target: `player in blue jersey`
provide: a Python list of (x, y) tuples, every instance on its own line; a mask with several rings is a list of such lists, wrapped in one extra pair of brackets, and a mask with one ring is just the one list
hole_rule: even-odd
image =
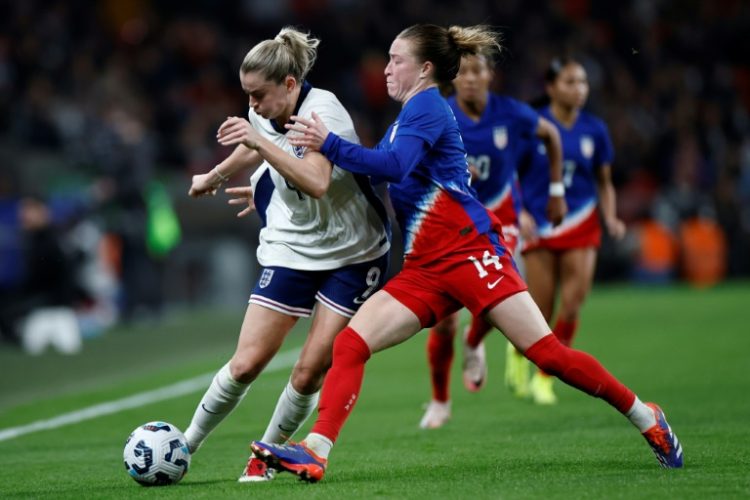
[[(562, 181), (561, 150), (560, 140), (556, 127), (525, 103), (490, 92), (490, 85), (493, 77), (492, 54), (462, 56), (459, 72), (453, 83), (456, 93), (447, 100), (457, 120), (468, 155), (467, 160), (473, 174), (472, 187), (476, 190), (479, 201), (501, 220), (504, 244), (511, 254), (515, 253), (519, 234), (518, 215), (521, 205), (516, 169), (520, 158), (531, 138), (538, 138), (550, 152), (550, 177), (555, 181)], [(453, 358), (453, 341), (457, 328), (459, 314), (455, 312), (430, 329), (427, 344), (428, 359), (432, 385), (432, 398), (420, 423), (421, 428), (429, 429), (441, 427), (451, 416), (451, 408), (449, 394), (450, 370)], [(463, 336), (463, 383), (470, 392), (478, 391), (486, 380), (486, 365), (483, 338), (492, 328), (482, 317), (473, 317)], [(564, 197), (550, 197), (547, 208), (550, 219), (560, 222), (565, 212)]]
[(501, 222), (477, 200), (469, 184), (466, 154), (454, 114), (436, 88), (455, 79), (462, 55), (476, 54), (497, 46), (496, 34), (482, 26), (466, 28), (416, 25), (403, 30), (392, 43), (385, 72), (388, 94), (404, 106), (376, 149), (368, 149), (348, 141), (329, 131), (318, 115), (291, 117), (297, 123), (287, 126), (301, 135), (291, 139), (291, 143), (322, 152), (328, 159), (352, 172), (377, 176), (388, 181), (391, 200), (404, 236), (404, 264), (400, 273), (366, 301), (334, 342), (333, 362), (322, 389), (318, 419), (302, 444), (279, 445), (255, 440), (250, 447), (267, 465), (294, 473), (307, 481), (318, 481), (324, 476), (330, 451), (359, 396), (366, 362), (372, 354), (398, 344), (464, 306), (502, 331), (511, 342), (539, 367), (592, 396), (602, 398), (624, 414), (643, 434), (663, 467), (682, 467), (682, 449), (657, 404), (643, 403), (591, 356), (562, 345), (553, 334), (520, 277), (500, 235)]
[[(300, 317), (313, 317), (307, 339), (265, 433), (265, 440), (281, 443), (289, 439), (316, 407), (322, 380), (331, 362), (333, 341), (365, 299), (382, 285), (387, 269), (390, 230), (383, 204), (374, 194), (367, 178), (341, 169), (318, 152), (291, 145), (284, 127), (293, 113), (320, 113), (344, 137), (358, 143), (351, 118), (333, 93), (312, 87), (305, 79), (315, 59), (318, 40), (291, 28), (283, 28), (274, 39), (261, 42), (246, 54), (239, 73), (241, 84), (249, 99), (248, 118), (230, 117), (220, 127), (217, 136), (219, 144), (236, 146), (233, 153), (208, 173), (194, 176), (190, 196), (213, 194), (226, 178), (243, 170), (252, 170), (251, 188), (232, 188), (226, 191), (240, 196), (230, 202), (250, 203), (241, 216), (256, 208), (263, 222), (257, 254), (263, 269), (251, 294), (234, 355), (216, 375), (199, 404), (185, 433), (190, 451), (194, 453), (210, 433), (244, 397), (251, 384), (279, 350), (285, 338)], [(274, 472), (251, 455), (239, 480), (243, 482), (270, 480)]]
[[(548, 321), (552, 318), (557, 290), (559, 290), (560, 302), (553, 331), (562, 344), (570, 347), (576, 330), (580, 309), (592, 285), (597, 252), (601, 237), (599, 210), (607, 232), (613, 239), (621, 239), (625, 232), (625, 224), (616, 216), (615, 192), (611, 179), (613, 150), (606, 125), (599, 119), (583, 110), (589, 90), (586, 72), (580, 63), (572, 59), (555, 59), (545, 76), (550, 103), (539, 112), (559, 129), (563, 147), (563, 184), (553, 189), (555, 193), (564, 193), (569, 210), (562, 223), (554, 226), (544, 212), (550, 191), (546, 165), (548, 160), (545, 146), (536, 140), (529, 149), (528, 166), (521, 181), (524, 205), (533, 218), (522, 250), (526, 267), (526, 277), (530, 293)], [(537, 372), (532, 378), (529, 387), (533, 400), (539, 404), (554, 404), (557, 400), (552, 388), (553, 379), (542, 372)], [(527, 372), (527, 365), (519, 355), (515, 360), (524, 367), (519, 373)]]

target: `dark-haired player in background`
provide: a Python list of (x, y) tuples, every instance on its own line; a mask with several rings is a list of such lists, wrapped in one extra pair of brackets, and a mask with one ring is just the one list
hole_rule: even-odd
[[(522, 228), (524, 242), (522, 249), (529, 291), (548, 322), (552, 319), (556, 294), (559, 289), (560, 303), (553, 332), (563, 345), (570, 346), (576, 331), (580, 309), (592, 285), (597, 253), (601, 238), (598, 206), (605, 226), (611, 238), (620, 239), (625, 235), (625, 224), (616, 216), (615, 193), (611, 180), (611, 166), (613, 159), (613, 149), (606, 125), (599, 119), (583, 110), (589, 91), (586, 71), (580, 63), (573, 59), (554, 59), (545, 75), (546, 89), (550, 101), (539, 113), (558, 128), (563, 146), (563, 184), (550, 183), (547, 166), (549, 159), (545, 145), (537, 140), (530, 149), (529, 165), (521, 177), (522, 197), (525, 209), (532, 215), (530, 226)], [(530, 390), (533, 400), (539, 404), (554, 404), (557, 399), (552, 389), (553, 378), (540, 370), (531, 379)], [(547, 199), (552, 194), (564, 194), (569, 211), (560, 225), (554, 225), (547, 216), (546, 209)], [(515, 355), (518, 374), (527, 371), (526, 361), (520, 353)]]

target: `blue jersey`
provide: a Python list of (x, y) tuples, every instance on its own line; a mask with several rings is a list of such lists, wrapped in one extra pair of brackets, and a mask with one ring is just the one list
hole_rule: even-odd
[(470, 175), (467, 168), (466, 153), (456, 119), (449, 105), (440, 95), (436, 88), (431, 88), (417, 94), (408, 101), (377, 147), (381, 150), (388, 150), (397, 136), (415, 136), (425, 141), (431, 147), (420, 162), (399, 182), (389, 184), (389, 194), (404, 238), (405, 258), (416, 260), (447, 251), (453, 246), (459, 246), (459, 237), (475, 230), (481, 234), (490, 230), (494, 221), (482, 204), (477, 200), (475, 192), (469, 185)]
[(521, 205), (516, 179), (516, 169), (522, 155), (535, 134), (539, 121), (539, 114), (526, 104), (511, 98), (490, 93), (487, 104), (479, 120), (475, 121), (466, 115), (459, 106), (455, 96), (449, 97), (448, 102), (456, 117), (468, 155), (468, 162), (476, 167), (479, 176), (471, 183), (480, 201), (491, 211), (496, 214), (503, 224), (516, 224)]
[(612, 164), (613, 158), (613, 149), (606, 125), (599, 119), (588, 113), (581, 111), (573, 127), (567, 128), (555, 119), (548, 106), (539, 111), (541, 115), (555, 124), (560, 133), (563, 152), (563, 180), (568, 211), (561, 225), (554, 228), (546, 217), (546, 210), (549, 194), (549, 161), (543, 144), (538, 140), (532, 141), (527, 151), (528, 168), (524, 168), (524, 173), (521, 180), (523, 203), (525, 207), (534, 217), (540, 237), (544, 238), (569, 233), (576, 227), (581, 227), (583, 223), (597, 217), (596, 210), (598, 197), (596, 171), (604, 165)]

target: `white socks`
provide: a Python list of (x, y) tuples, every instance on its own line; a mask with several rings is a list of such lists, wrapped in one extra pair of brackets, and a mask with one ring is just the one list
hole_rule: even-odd
[[(190, 424), (185, 433), (189, 449), (192, 454), (197, 450), (208, 435), (241, 401), (249, 388), (251, 384), (244, 384), (233, 379), (227, 362), (217, 373), (197, 408)], [(303, 424), (317, 406), (319, 398), (319, 391), (310, 395), (303, 395), (296, 391), (289, 381), (280, 396), (270, 422), (261, 440), (270, 443), (282, 443), (288, 440)]]
[(319, 398), (319, 391), (309, 395), (305, 395), (301, 394), (295, 390), (290, 381), (282, 392), (279, 398), (275, 409), (271, 419), (261, 441), (268, 443), (282, 443), (290, 439), (295, 432), (301, 427), (317, 406)]
[(641, 433), (656, 425), (656, 418), (653, 410), (642, 402), (636, 397), (632, 407), (624, 415), (638, 428)]
[(303, 442), (308, 448), (321, 458), (327, 459), (333, 444), (331, 440), (320, 434), (314, 433), (310, 433)]
[(194, 453), (200, 446), (207, 436), (237, 405), (242, 399), (249, 388), (250, 384), (245, 384), (232, 379), (228, 362), (216, 374), (197, 408), (190, 424), (185, 434), (190, 452)]

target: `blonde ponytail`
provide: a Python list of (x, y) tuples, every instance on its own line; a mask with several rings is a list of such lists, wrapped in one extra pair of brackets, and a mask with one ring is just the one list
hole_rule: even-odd
[(254, 72), (259, 72), (268, 80), (281, 83), (287, 75), (293, 76), (298, 82), (302, 82), (312, 68), (317, 56), (317, 50), (320, 40), (313, 37), (308, 33), (301, 32), (292, 27), (283, 27), (273, 40), (266, 40), (259, 43), (251, 49), (245, 57), (240, 69), (243, 73)]

